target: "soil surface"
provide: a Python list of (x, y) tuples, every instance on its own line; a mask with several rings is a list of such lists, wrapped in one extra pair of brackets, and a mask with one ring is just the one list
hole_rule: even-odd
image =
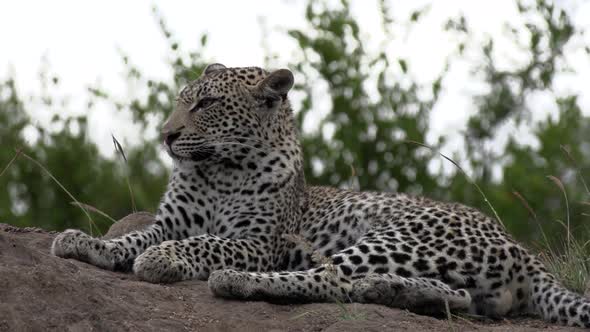
[(133, 275), (106, 271), (78, 261), (53, 257), (49, 253), (51, 242), (56, 233), (34, 228), (18, 228), (0, 223), (0, 331), (241, 331), (364, 331), (583, 331), (579, 329), (557, 326), (532, 318), (521, 318), (497, 321), (485, 321), (455, 317), (450, 320), (440, 320), (378, 305), (354, 304), (330, 304), (322, 303), (299, 305), (275, 305), (263, 302), (243, 302), (226, 300), (212, 296), (205, 281), (190, 281), (167, 285), (151, 284), (137, 280)]

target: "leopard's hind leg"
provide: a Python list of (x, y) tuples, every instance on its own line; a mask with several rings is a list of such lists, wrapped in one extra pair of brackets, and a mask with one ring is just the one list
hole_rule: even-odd
[(352, 286), (350, 280), (340, 277), (328, 268), (324, 266), (305, 271), (283, 272), (245, 272), (228, 269), (215, 271), (211, 273), (208, 281), (209, 287), (214, 294), (221, 297), (244, 300), (261, 300), (276, 303), (335, 302), (350, 302), (350, 293)]
[(409, 310), (416, 313), (430, 315), (445, 315), (447, 307), (452, 311), (465, 311), (469, 310), (471, 302), (471, 296), (465, 289), (454, 290), (444, 283), (438, 280), (429, 278), (407, 278), (389, 273), (387, 274), (372, 274), (362, 279), (356, 280), (353, 284), (351, 295), (352, 300), (356, 302), (381, 304), (386, 306)]
[(356, 302), (382, 304), (387, 306), (405, 309), (418, 313), (432, 315), (445, 314), (447, 306), (451, 311), (465, 311), (469, 309), (471, 298), (468, 292), (464, 290), (454, 290), (438, 280), (425, 278), (406, 278), (391, 274), (372, 274), (363, 279), (353, 281), (343, 275), (339, 267), (329, 266), (323, 266), (306, 271), (261, 273), (253, 272), (243, 272), (232, 270), (219, 270), (212, 273), (209, 279), (209, 286), (213, 293), (218, 296), (243, 300), (262, 300), (272, 302), (288, 303), (299, 302)]

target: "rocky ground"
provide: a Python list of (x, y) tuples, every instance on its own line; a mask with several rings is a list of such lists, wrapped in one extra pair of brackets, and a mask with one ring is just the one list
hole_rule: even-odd
[(18, 228), (0, 223), (0, 331), (238, 331), (415, 331), (575, 331), (576, 329), (552, 325), (533, 318), (524, 318), (496, 321), (482, 321), (455, 317), (451, 320), (439, 320), (377, 305), (337, 304), (275, 305), (263, 302), (247, 302), (231, 301), (213, 297), (204, 281), (191, 281), (168, 285), (157, 285), (139, 281), (133, 275), (106, 271), (81, 262), (53, 257), (49, 254), (50, 245), (55, 233), (33, 228)]

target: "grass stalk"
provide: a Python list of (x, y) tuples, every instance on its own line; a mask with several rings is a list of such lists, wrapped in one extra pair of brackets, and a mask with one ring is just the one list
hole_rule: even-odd
[(126, 166), (125, 177), (125, 178), (130, 196), (132, 207), (133, 213), (137, 212), (137, 209), (132, 188), (130, 181), (130, 178), (128, 168), (128, 161), (121, 145), (118, 140), (117, 140), (113, 134), (111, 134), (114, 146), (119, 155), (123, 160)]
[(101, 235), (99, 228), (98, 228), (87, 210), (80, 205), (81, 204), (61, 183), (49, 170), (38, 161), (27, 154), (21, 151), (16, 155), (21, 155), (34, 164), (43, 170), (73, 201), (80, 207), (87, 217), (89, 222), (89, 227), (90, 235), (93, 236), (93, 225), (95, 229), (96, 227), (97, 232)]
[(106, 213), (95, 207), (88, 204), (83, 203), (79, 202), (70, 202), (70, 204), (71, 204), (95, 213), (100, 215), (107, 219), (109, 219), (112, 223), (116, 223), (118, 221), (116, 220)]
[(449, 330), (450, 331), (456, 332), (457, 330), (454, 323), (453, 322), (449, 304), (447, 300), (445, 298), (445, 310), (447, 317), (447, 319)]
[(20, 155), (22, 152), (22, 150), (18, 149), (17, 149), (15, 154), (13, 157), (5, 167), (0, 173), (0, 177), (8, 170), (15, 160), (17, 160)]
[(570, 151), (566, 146), (560, 144), (560, 148), (564, 151), (565, 154), (570, 160), (574, 166), (587, 193), (590, 195), (590, 190), (584, 178), (582, 171), (578, 165), (577, 161), (574, 159)]
[(506, 229), (504, 224), (498, 213), (489, 200), (482, 189), (465, 171), (459, 164), (449, 157), (444, 154), (440, 152), (436, 149), (425, 144), (420, 142), (410, 140), (406, 140), (405, 142), (415, 144), (429, 149), (437, 153), (445, 159), (450, 162), (465, 176), (469, 183), (475, 187), (483, 198), (485, 202), (489, 207), (493, 213), (495, 217), (505, 230)]
[(546, 177), (548, 178), (560, 189), (563, 194), (566, 206), (566, 220), (567, 242), (567, 250), (569, 253), (572, 239), (571, 237), (570, 220), (570, 213), (569, 202), (568, 198), (567, 193), (563, 184), (557, 177), (550, 175)]

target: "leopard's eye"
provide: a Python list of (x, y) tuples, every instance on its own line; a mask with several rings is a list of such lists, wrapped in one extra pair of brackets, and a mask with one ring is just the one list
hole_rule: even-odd
[(209, 107), (215, 103), (217, 100), (218, 102), (218, 98), (210, 97), (207, 97), (203, 98), (189, 111), (192, 112), (204, 109)]

